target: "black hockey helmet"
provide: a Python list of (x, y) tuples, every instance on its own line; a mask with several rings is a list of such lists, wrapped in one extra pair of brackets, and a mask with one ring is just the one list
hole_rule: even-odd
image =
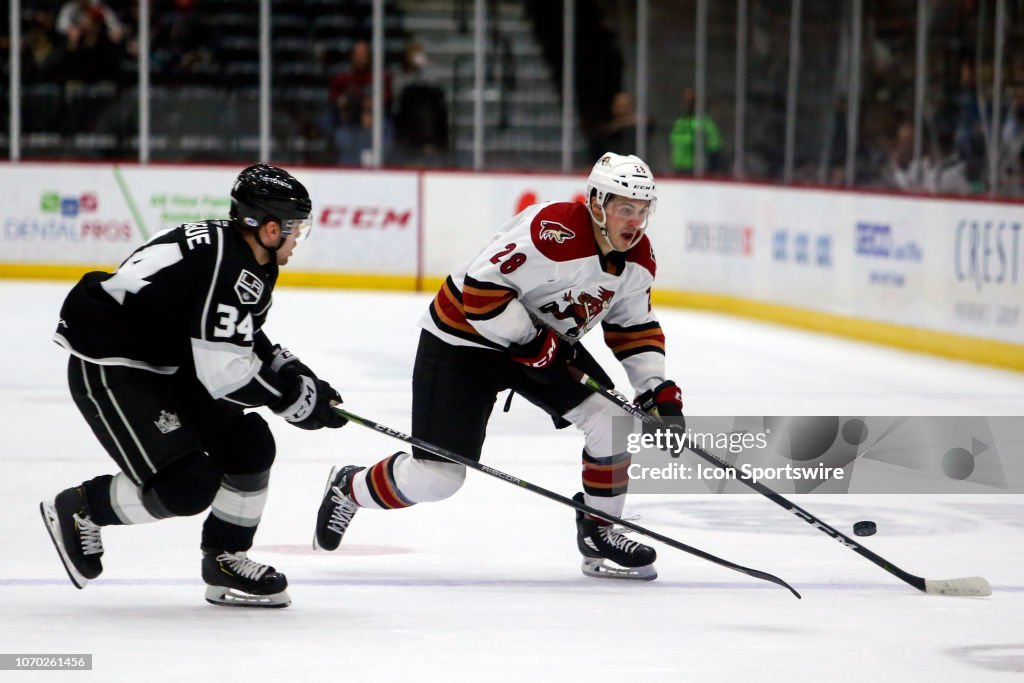
[(308, 235), (311, 225), (310, 218), (312, 207), (308, 192), (302, 184), (289, 173), (278, 167), (260, 163), (246, 168), (238, 175), (231, 192), (230, 217), (246, 227), (256, 230), (268, 220), (275, 220), (281, 225), (284, 234), (295, 232), (297, 241), (301, 241)]

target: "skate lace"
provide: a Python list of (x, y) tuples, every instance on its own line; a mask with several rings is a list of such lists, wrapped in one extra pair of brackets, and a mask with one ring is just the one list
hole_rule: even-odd
[(255, 580), (259, 580), (270, 567), (254, 561), (248, 558), (245, 552), (230, 553), (226, 552), (217, 557), (218, 561), (227, 564), (230, 569), (240, 576), (244, 578)]
[(87, 516), (81, 516), (76, 513), (73, 516), (79, 535), (83, 555), (89, 555), (102, 554), (104, 550), (102, 543), (100, 531), (100, 527), (96, 524)]
[(331, 501), (335, 504), (327, 528), (335, 533), (342, 534), (346, 531), (357, 509), (356, 505), (344, 494), (339, 486), (333, 486)]
[(604, 541), (614, 548), (627, 553), (631, 553), (641, 544), (629, 538), (620, 533), (610, 526), (600, 528), (600, 533)]

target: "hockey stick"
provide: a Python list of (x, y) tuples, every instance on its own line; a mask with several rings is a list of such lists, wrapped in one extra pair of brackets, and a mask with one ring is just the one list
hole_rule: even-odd
[(678, 549), (735, 571), (776, 584), (789, 590), (798, 598), (802, 597), (794, 588), (780, 578), (766, 572), (741, 566), (628, 521), (604, 512), (513, 476), (487, 466), (443, 448), (354, 414), (336, 405), (332, 408), (340, 415), (350, 421), (405, 442), (430, 453), (512, 484), (590, 515), (624, 527)]
[(955, 596), (988, 596), (993, 592), (989, 583), (984, 577), (971, 577), (942, 580), (925, 579), (906, 572), (831, 526), (816, 516), (757, 481), (745, 475), (727, 461), (692, 443), (678, 425), (671, 425), (645, 412), (614, 391), (603, 386), (594, 379), (573, 366), (569, 366), (568, 370), (571, 377), (621, 408), (625, 412), (645, 423), (675, 430), (683, 434), (685, 447), (712, 464), (735, 473), (736, 478), (793, 514), (917, 589), (925, 593)]

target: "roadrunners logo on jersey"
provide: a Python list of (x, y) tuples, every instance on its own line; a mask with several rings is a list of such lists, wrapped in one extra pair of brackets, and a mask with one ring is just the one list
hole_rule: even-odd
[(547, 220), (542, 220), (540, 224), (541, 228), (539, 235), (540, 240), (551, 240), (561, 244), (577, 236), (574, 232), (558, 222)]
[(615, 292), (600, 286), (597, 296), (584, 291), (574, 297), (571, 291), (563, 294), (562, 301), (568, 304), (564, 309), (560, 309), (557, 301), (550, 302), (539, 309), (543, 312), (549, 314), (557, 320), (564, 320), (572, 318), (576, 325), (564, 333), (569, 337), (578, 337), (589, 328), (591, 322), (603, 311), (611, 305)]
[(166, 434), (181, 427), (180, 421), (178, 417), (175, 413), (171, 413), (165, 410), (161, 410), (159, 419), (154, 421), (155, 425), (162, 434)]
[(234, 290), (242, 304), (253, 304), (258, 301), (263, 291), (264, 284), (260, 278), (248, 271), (243, 269), (240, 274), (234, 286)]

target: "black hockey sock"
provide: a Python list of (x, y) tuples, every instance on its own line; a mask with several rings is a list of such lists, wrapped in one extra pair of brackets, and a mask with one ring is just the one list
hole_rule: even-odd
[(243, 527), (220, 519), (212, 514), (206, 518), (203, 527), (201, 544), (203, 548), (210, 549), (228, 550), (232, 552), (246, 551), (251, 548), (257, 527)]
[(85, 493), (86, 500), (89, 510), (89, 515), (93, 522), (100, 526), (117, 525), (123, 524), (114, 511), (110, 497), (111, 483), (113, 479), (113, 475), (101, 475), (83, 483), (82, 488)]
[(221, 485), (213, 501), (210, 513), (204, 523), (202, 537), (202, 547), (236, 551), (248, 550), (252, 545), (266, 500), (269, 477), (269, 470), (251, 474), (230, 474), (226, 473), (222, 476)]

